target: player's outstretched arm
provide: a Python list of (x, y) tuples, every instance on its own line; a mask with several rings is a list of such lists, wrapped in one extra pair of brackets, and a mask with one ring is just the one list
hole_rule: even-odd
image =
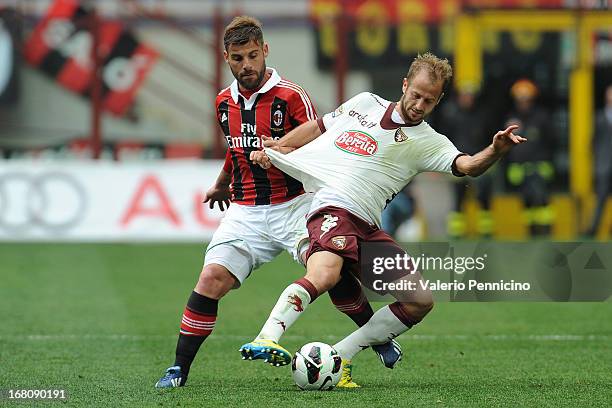
[(264, 146), (283, 152), (282, 148), (291, 148), (296, 149), (305, 145), (320, 136), (322, 133), (316, 120), (312, 120), (304, 123), (291, 131), (280, 139), (274, 140), (268, 140), (264, 141)]
[[(249, 155), (250, 160), (257, 164), (264, 169), (269, 169), (272, 165), (271, 161), (265, 151), (261, 150), (253, 151)], [(295, 148), (286, 147), (282, 147), (278, 146), (278, 140), (275, 140), (270, 137), (262, 135), (261, 137), (265, 146), (280, 152), (280, 153), (285, 154), (295, 150)]]
[[(280, 139), (273, 139), (269, 137), (263, 136), (262, 137), (264, 147), (278, 151), (281, 153), (285, 154), (305, 145), (315, 139), (322, 134), (316, 119), (311, 121), (305, 122), (291, 131)], [(250, 153), (249, 159), (261, 166), (263, 169), (269, 169), (272, 165), (270, 160), (264, 151), (254, 151)]]
[(472, 156), (466, 155), (458, 157), (455, 164), (458, 171), (464, 174), (474, 177), (478, 176), (482, 174), (514, 146), (526, 142), (527, 139), (513, 133), (519, 126), (512, 125), (503, 130), (498, 132), (494, 135), (492, 144), (481, 151)]
[(222, 169), (214, 185), (209, 188), (204, 194), (203, 203), (209, 203), (209, 208), (213, 209), (216, 202), (218, 205), (220, 210), (223, 211), (229, 207), (231, 195), (230, 189), (231, 175)]

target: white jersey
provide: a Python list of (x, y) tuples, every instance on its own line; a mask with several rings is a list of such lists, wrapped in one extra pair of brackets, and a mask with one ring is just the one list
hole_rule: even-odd
[(317, 139), (286, 155), (266, 148), (266, 152), (275, 166), (302, 182), (306, 191), (315, 192), (311, 212), (326, 206), (337, 206), (348, 210), (373, 224), (380, 225), (382, 211), (390, 200), (405, 187), (417, 173), (430, 171), (452, 173), (454, 160), (462, 154), (445, 136), (438, 133), (425, 122), (411, 127), (399, 122), (402, 118), (394, 109), (396, 104), (369, 93), (361, 93), (349, 100), (333, 112), (326, 115), (318, 121), (323, 133)]

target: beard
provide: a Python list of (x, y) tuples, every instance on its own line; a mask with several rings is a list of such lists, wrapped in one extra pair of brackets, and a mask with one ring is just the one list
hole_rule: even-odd
[[(402, 95), (399, 102), (400, 106), (401, 115), (407, 124), (412, 125), (416, 125), (420, 123), (424, 120), (427, 115), (427, 112), (418, 113), (413, 110), (412, 107), (407, 107), (405, 103), (405, 95)], [(413, 115), (417, 115), (419, 116), (415, 119), (412, 118)]]
[[(238, 82), (240, 86), (247, 90), (251, 91), (259, 88), (262, 82), (266, 72), (267, 66), (264, 64), (261, 71), (257, 72), (258, 71), (251, 71), (247, 73), (238, 74), (234, 74), (234, 75)], [(254, 75), (246, 76), (249, 74), (256, 74)]]

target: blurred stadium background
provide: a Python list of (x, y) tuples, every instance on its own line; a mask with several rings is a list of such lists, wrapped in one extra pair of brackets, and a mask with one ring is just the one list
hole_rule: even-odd
[[(481, 184), (423, 173), (397, 199), (387, 221), (400, 240), (492, 239), (501, 240), (609, 240), (612, 223), (612, 200), (608, 199), (612, 165), (612, 90), (606, 119), (606, 92), (612, 84), (612, 13), (609, 0), (219, 0), (0, 0), (0, 317), (0, 388), (66, 386), (76, 405), (183, 405), (208, 403), (237, 406), (270, 405), (294, 400), (296, 406), (348, 406), (352, 392), (296, 397), (288, 371), (270, 373), (268, 366), (244, 364), (232, 353), (257, 330), (284, 286), (303, 272), (285, 256), (267, 266), (224, 302), (218, 326), (192, 370), (190, 385), (182, 394), (154, 394), (151, 387), (172, 358), (180, 313), (202, 263), (202, 244), (209, 240), (223, 214), (200, 203), (202, 194), (218, 176), (225, 149), (213, 108), (215, 94), (234, 80), (221, 57), (220, 34), (234, 15), (249, 14), (261, 19), (270, 51), (267, 64), (307, 90), (321, 115), (357, 93), (368, 90), (394, 101), (400, 97), (402, 79), (414, 55), (430, 50), (453, 61), (455, 81), (431, 119), (433, 126), (469, 149), (485, 145), (496, 130), (518, 120), (531, 142), (521, 156), (504, 158)], [(369, 387), (368, 404), (527, 406), (608, 406), (610, 399), (610, 304), (512, 303), (444, 303), (437, 305), (431, 319), (400, 339), (408, 353), (406, 366), (389, 373), (378, 366), (373, 353), (363, 353), (355, 373)], [(287, 340), (290, 350), (316, 338), (331, 342), (352, 329), (351, 323), (331, 311), (329, 300), (321, 298)]]
[[(612, 202), (603, 201), (597, 221), (593, 222), (598, 202), (596, 180), (609, 185), (609, 165), (597, 173), (595, 133), (597, 112), (604, 109), (606, 87), (612, 84), (612, 15), (607, 1), (531, 0), (413, 0), (207, 1), (70, 1), (2, 1), (2, 84), (0, 112), (1, 189), (0, 240), (118, 240), (137, 238), (201, 241), (209, 238), (221, 215), (196, 205), (196, 196), (213, 182), (226, 146), (214, 118), (213, 97), (233, 79), (222, 58), (220, 35), (232, 16), (243, 13), (255, 15), (263, 21), (271, 52), (267, 63), (308, 90), (321, 115), (358, 92), (370, 90), (392, 100), (400, 98), (400, 82), (414, 54), (430, 50), (452, 60), (455, 70), (454, 83), (431, 120), (435, 128), (452, 137), (473, 139), (476, 147), (484, 146), (495, 131), (515, 119), (512, 85), (523, 78), (533, 84), (534, 109), (541, 117), (522, 129), (533, 142), (531, 149), (519, 158), (508, 158), (493, 170), (484, 187), (429, 174), (420, 176), (407, 191), (413, 207), (395, 219), (396, 226), (411, 218), (396, 233), (405, 240), (491, 236), (500, 239), (525, 239), (535, 234), (565, 241), (588, 235), (607, 240), (612, 224)], [(472, 93), (476, 111), (463, 113), (459, 96)], [(609, 140), (599, 150), (603, 163), (612, 157)]]

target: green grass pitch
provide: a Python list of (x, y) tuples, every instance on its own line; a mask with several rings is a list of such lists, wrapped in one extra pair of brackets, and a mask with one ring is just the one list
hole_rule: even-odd
[[(195, 245), (0, 244), (0, 389), (65, 388), (69, 395), (68, 406), (333, 407), (355, 407), (552, 406), (609, 406), (612, 402), (612, 303), (439, 303), (424, 322), (398, 339), (404, 348), (404, 360), (396, 370), (384, 369), (371, 350), (364, 351), (354, 360), (356, 381), (362, 385), (361, 389), (324, 392), (301, 392), (293, 385), (289, 367), (273, 368), (262, 363), (241, 361), (237, 348), (256, 335), (283, 288), (304, 272), (285, 255), (255, 272), (242, 288), (222, 300), (216, 329), (201, 350), (192, 368), (187, 388), (157, 391), (152, 386), (172, 361), (181, 312), (201, 267), (203, 247)], [(292, 351), (308, 341), (320, 340), (331, 344), (353, 330), (353, 322), (335, 310), (326, 295), (315, 302), (284, 338), (283, 344)], [(4, 400), (0, 400), (0, 406), (28, 406)]]

